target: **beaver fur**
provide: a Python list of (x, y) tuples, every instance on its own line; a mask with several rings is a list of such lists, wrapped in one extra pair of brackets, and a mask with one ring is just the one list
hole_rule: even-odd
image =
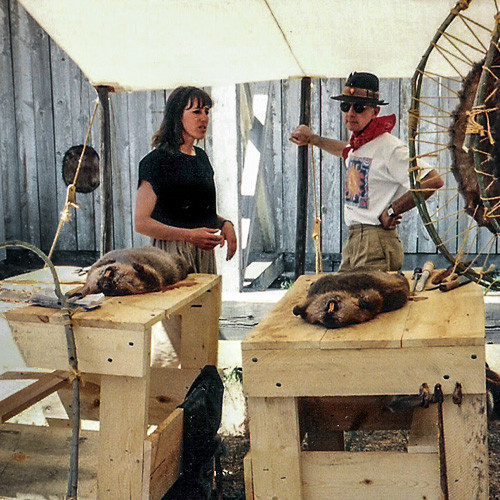
[[(483, 68), (484, 60), (475, 64), (464, 80), (459, 97), (459, 103), (452, 115), (451, 125), (449, 130), (451, 139), (450, 150), (452, 158), (451, 170), (458, 185), (458, 189), (465, 201), (465, 212), (476, 220), (479, 226), (487, 227), (492, 233), (496, 232), (493, 225), (486, 215), (486, 208), (481, 198), (481, 194), (475, 169), (474, 156), (472, 149), (465, 151), (463, 146), (466, 135), (466, 128), (468, 120), (468, 114), (473, 107), (479, 82)], [(500, 132), (496, 111), (487, 114), (495, 142), (493, 147), (486, 138), (481, 141), (480, 148), (486, 161), (482, 164), (483, 171), (490, 173), (495, 178), (484, 177), (486, 195), (494, 200), (500, 193), (498, 182), (500, 166), (499, 144)], [(496, 97), (485, 103), (487, 108), (494, 108), (498, 105), (499, 93), (497, 89)], [(497, 53), (492, 68), (493, 73), (499, 73), (500, 57)], [(493, 78), (490, 78), (490, 83), (486, 89), (485, 96), (491, 95), (494, 90)]]
[(312, 324), (321, 324), (329, 328), (337, 328), (370, 320), (380, 313), (394, 310), (402, 307), (407, 303), (410, 293), (408, 280), (404, 276), (378, 271), (355, 271), (349, 272), (325, 275), (312, 284), (304, 301), (293, 308), (293, 313)]
[[(88, 193), (93, 191), (100, 185), (99, 159), (99, 155), (92, 146), (87, 145), (84, 152), (79, 173), (75, 186), (75, 190), (80, 193)], [(83, 149), (83, 145), (78, 145), (70, 148), (65, 152), (63, 159), (62, 175), (66, 186), (73, 184), (78, 165)]]
[(89, 294), (102, 293), (107, 296), (116, 296), (147, 293), (161, 291), (174, 284), (186, 278), (191, 271), (185, 259), (178, 255), (172, 255), (156, 247), (148, 246), (147, 247), (115, 250), (111, 251), (102, 256), (89, 270), (85, 285), (79, 289), (70, 292), (69, 297), (77, 295), (84, 297)]

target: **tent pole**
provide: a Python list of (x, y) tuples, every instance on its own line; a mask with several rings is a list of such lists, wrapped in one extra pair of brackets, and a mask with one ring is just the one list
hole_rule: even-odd
[[(306, 237), (307, 223), (308, 174), (308, 145), (298, 147), (298, 164), (297, 187), (297, 205), (296, 228), (295, 265), (295, 270), (294, 275), (296, 279), (305, 272)], [(311, 119), (311, 77), (304, 77), (301, 81), (300, 112), (300, 124), (310, 125)]]
[(96, 88), (101, 106), (100, 123), (100, 193), (101, 210), (100, 255), (101, 256), (113, 249), (113, 204), (112, 181), (111, 142), (111, 128), (109, 98), (109, 93), (112, 88), (105, 86), (97, 86)]

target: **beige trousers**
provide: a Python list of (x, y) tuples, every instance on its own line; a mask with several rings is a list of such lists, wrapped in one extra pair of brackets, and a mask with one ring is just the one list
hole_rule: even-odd
[(349, 227), (348, 238), (343, 247), (342, 254), (342, 261), (340, 267), (339, 272), (358, 270), (370, 270), (397, 271), (401, 269), (403, 262), (403, 248), (402, 243), (396, 230), (387, 230), (380, 226), (361, 224), (357, 224)]
[(182, 241), (167, 241), (152, 239), (152, 245), (162, 249), (171, 254), (178, 254), (184, 257), (195, 273), (212, 274), (217, 274), (215, 255), (213, 250), (204, 250), (197, 247), (190, 243)]

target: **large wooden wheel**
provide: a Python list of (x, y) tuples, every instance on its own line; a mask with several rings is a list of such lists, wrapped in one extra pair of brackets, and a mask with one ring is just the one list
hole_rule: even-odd
[[(500, 290), (500, 258), (498, 254), (497, 241), (500, 229), (500, 126), (497, 122), (497, 109), (500, 103), (499, 79), (500, 81), (499, 12), (497, 0), (462, 0), (456, 4), (436, 33), (416, 70), (412, 80), (412, 103), (409, 113), (410, 184), (424, 225), (440, 252), (462, 273), (490, 290)], [(446, 184), (438, 194), (425, 201), (421, 182), (427, 168), (437, 168)], [(423, 160), (429, 165), (421, 164), (418, 160)]]

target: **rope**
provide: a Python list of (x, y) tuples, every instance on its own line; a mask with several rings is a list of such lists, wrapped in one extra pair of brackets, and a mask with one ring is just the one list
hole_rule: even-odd
[[(497, 111), (498, 108), (489, 108), (488, 110), (484, 104), (483, 105), (473, 106), (470, 111), (467, 112), (468, 118), (466, 128), (466, 134), (472, 134), (479, 135), (482, 137), (486, 136), (488, 139), (491, 145), (493, 145), (495, 141), (491, 133), (490, 126), (489, 117), (488, 113)], [(487, 122), (487, 126), (486, 128), (477, 122), (476, 117), (481, 114), (485, 114)]]
[(79, 209), (81, 207), (76, 202), (76, 183), (79, 175), (85, 152), (88, 143), (99, 104), (99, 99), (96, 99), (94, 108), (90, 123), (87, 132), (81, 155), (78, 164), (72, 184), (67, 187), (66, 198), (54, 239), (50, 250), (48, 254), (48, 258), (51, 258), (63, 227), (65, 223), (71, 220), (71, 208)]
[[(321, 220), (318, 205), (317, 192), (316, 173), (313, 146), (310, 144), (310, 150), (311, 164), (313, 183), (314, 202), (315, 210), (315, 218), (313, 223), (312, 238), (315, 244), (315, 262), (316, 274), (323, 273), (321, 242)], [(310, 129), (312, 126), (312, 116), (310, 116), (309, 127)], [(311, 87), (313, 87), (312, 80), (311, 81)]]

